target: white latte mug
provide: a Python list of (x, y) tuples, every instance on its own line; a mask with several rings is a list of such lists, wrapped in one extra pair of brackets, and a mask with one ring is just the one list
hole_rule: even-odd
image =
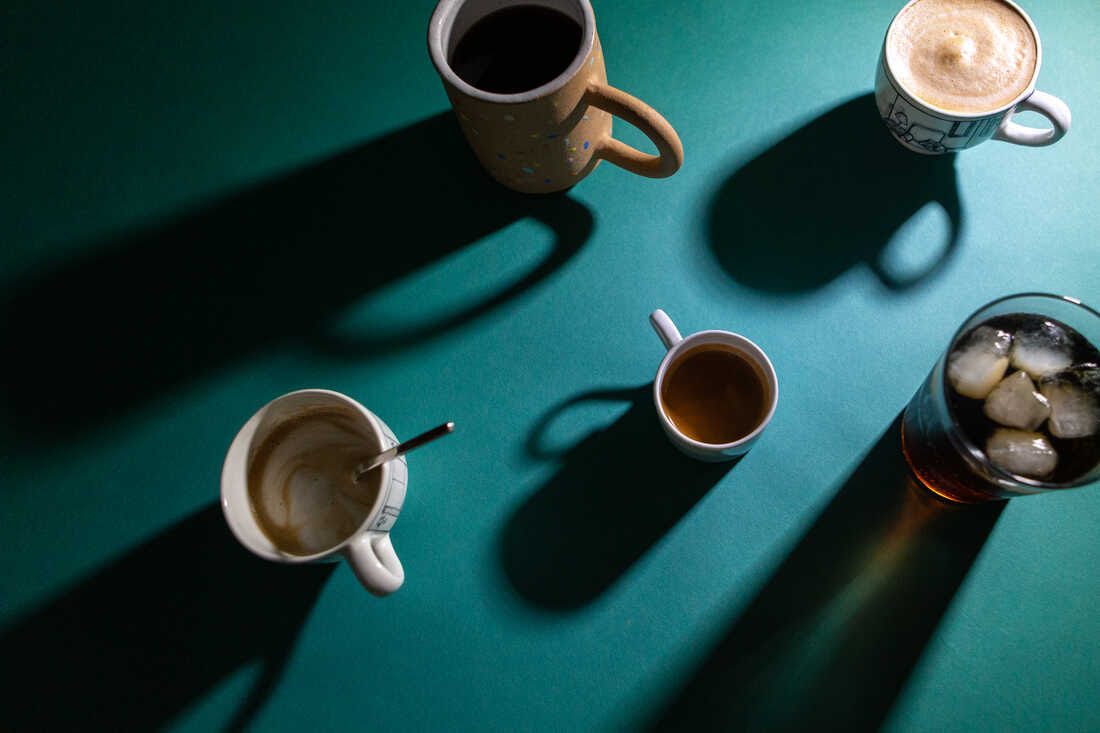
[(404, 582), (404, 571), (391, 543), (389, 532), (401, 510), (406, 495), (407, 467), (405, 456), (400, 456), (373, 470), (380, 472), (380, 489), (371, 508), (357, 530), (336, 545), (311, 555), (297, 555), (283, 551), (268, 538), (258, 524), (252, 509), (248, 489), (249, 462), (256, 450), (277, 427), (288, 420), (317, 409), (337, 409), (355, 420), (365, 437), (364, 456), (374, 455), (399, 443), (385, 422), (352, 398), (334, 391), (319, 389), (304, 389), (280, 396), (257, 411), (242, 427), (232, 442), (224, 461), (221, 480), (221, 502), (224, 515), (230, 529), (243, 546), (261, 558), (279, 563), (296, 564), (338, 561), (341, 557), (345, 559), (362, 585), (373, 594), (383, 596), (397, 590)]
[[(758, 440), (774, 416), (778, 401), (778, 383), (775, 370), (769, 358), (761, 348), (745, 337), (732, 332), (717, 330), (707, 330), (694, 333), (685, 338), (665, 312), (658, 308), (649, 317), (650, 323), (667, 351), (659, 365), (653, 384), (653, 397), (660, 424), (672, 444), (682, 452), (690, 457), (707, 462), (719, 462), (733, 459), (746, 453)], [(769, 391), (769, 402), (763, 418), (751, 432), (737, 440), (722, 444), (705, 443), (691, 438), (679, 430), (667, 413), (661, 399), (662, 388), (669, 368), (681, 355), (694, 348), (711, 344), (731, 348), (754, 363), (760, 370)]]
[[(910, 0), (895, 16), (887, 31), (877, 65), (875, 81), (875, 98), (880, 116), (896, 140), (908, 149), (920, 153), (933, 155), (961, 151), (991, 139), (1034, 147), (1051, 145), (1061, 139), (1069, 130), (1072, 116), (1067, 105), (1057, 97), (1035, 89), (1042, 60), (1042, 48), (1036, 27), (1026, 12), (1011, 0), (1000, 1), (1017, 11), (1026, 23), (1034, 39), (1036, 51), (1035, 68), (1025, 89), (1011, 101), (996, 108), (973, 113), (942, 109), (922, 100), (900, 83), (891, 67), (888, 40), (899, 19), (908, 8), (921, 0)], [(1053, 127), (1047, 128), (1030, 127), (1012, 121), (1012, 116), (1021, 111), (1034, 111), (1046, 117)]]

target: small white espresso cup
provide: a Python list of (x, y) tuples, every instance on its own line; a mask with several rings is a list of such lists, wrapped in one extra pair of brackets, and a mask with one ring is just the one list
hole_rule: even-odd
[[(778, 402), (778, 381), (773, 365), (763, 350), (749, 339), (731, 332), (718, 330), (707, 330), (694, 333), (684, 338), (665, 312), (658, 308), (649, 317), (650, 323), (665, 347), (667, 351), (658, 368), (653, 385), (653, 398), (660, 424), (673, 445), (690, 457), (707, 462), (718, 462), (733, 459), (746, 453), (759, 438), (772, 419)], [(763, 418), (752, 432), (733, 442), (722, 444), (704, 443), (688, 437), (679, 430), (665, 411), (661, 398), (662, 388), (667, 371), (679, 356), (693, 348), (707, 344), (724, 345), (734, 349), (757, 365), (765, 378), (770, 396), (770, 402)]]
[[(891, 67), (888, 43), (892, 30), (909, 7), (921, 0), (910, 0), (895, 16), (887, 31), (876, 68), (875, 97), (880, 117), (897, 141), (907, 148), (919, 153), (934, 155), (960, 151), (992, 139), (1033, 147), (1048, 146), (1060, 140), (1069, 130), (1072, 116), (1067, 105), (1059, 98), (1035, 89), (1042, 58), (1042, 47), (1036, 27), (1026, 12), (1011, 0), (1001, 0), (1019, 13), (1032, 33), (1036, 48), (1035, 69), (1025, 90), (1009, 103), (990, 110), (971, 114), (939, 108), (920, 100), (898, 81)], [(1030, 127), (1012, 121), (1013, 114), (1023, 111), (1034, 111), (1047, 118), (1053, 127), (1046, 129)]]
[(256, 521), (249, 497), (248, 476), (250, 459), (276, 427), (290, 419), (320, 408), (338, 409), (359, 423), (368, 442), (364, 445), (364, 457), (370, 457), (399, 443), (393, 433), (376, 415), (348, 396), (330, 390), (304, 389), (283, 395), (265, 405), (244, 424), (232, 442), (223, 465), (221, 481), (221, 504), (228, 526), (243, 546), (261, 558), (280, 563), (295, 564), (338, 561), (340, 557), (345, 558), (362, 585), (373, 594), (383, 596), (397, 590), (404, 582), (404, 571), (391, 543), (389, 532), (401, 510), (406, 495), (407, 467), (405, 456), (400, 456), (375, 469), (380, 472), (380, 489), (373, 506), (357, 530), (344, 540), (322, 552), (310, 555), (295, 555), (281, 550), (265, 534)]

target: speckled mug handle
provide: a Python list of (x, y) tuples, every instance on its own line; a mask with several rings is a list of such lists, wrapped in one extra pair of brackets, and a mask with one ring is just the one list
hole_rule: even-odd
[(594, 82), (587, 87), (584, 100), (589, 104), (619, 117), (642, 131), (657, 147), (659, 155), (646, 154), (608, 135), (596, 143), (594, 156), (608, 161), (638, 175), (654, 178), (670, 177), (682, 166), (684, 155), (682, 144), (673, 127), (653, 108), (629, 94), (606, 84)]

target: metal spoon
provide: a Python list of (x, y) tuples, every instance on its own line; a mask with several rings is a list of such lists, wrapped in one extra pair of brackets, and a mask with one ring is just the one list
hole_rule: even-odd
[(392, 447), (359, 464), (355, 470), (354, 480), (359, 481), (370, 471), (378, 466), (399, 456), (454, 431), (454, 422), (450, 421)]

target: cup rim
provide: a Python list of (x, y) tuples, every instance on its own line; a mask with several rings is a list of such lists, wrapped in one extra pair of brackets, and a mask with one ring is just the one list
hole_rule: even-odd
[(999, 115), (1015, 107), (1034, 93), (1042, 61), (1042, 43), (1037, 29), (1031, 18), (1024, 9), (1013, 0), (998, 0), (1014, 9), (1024, 20), (1032, 34), (1036, 47), (1035, 67), (1027, 85), (1022, 92), (1008, 103), (992, 109), (971, 113), (949, 110), (935, 105), (921, 99), (898, 80), (891, 69), (887, 42), (890, 35), (899, 19), (908, 8), (923, 0), (908, 0), (904, 6), (896, 12), (886, 31), (881, 50), (882, 65), (888, 79), (898, 92), (904, 95), (907, 101), (914, 106), (926, 110), (931, 114), (944, 116), (949, 119), (963, 121), (978, 120)]
[[(988, 470), (996, 482), (1009, 482), (1040, 491), (1069, 489), (1097, 482), (1096, 477), (1065, 482), (1052, 482), (1035, 479), (1005, 471), (992, 463), (981, 448), (971, 441), (961, 429), (954, 412), (945, 398), (944, 402), (952, 429), (950, 436), (958, 441), (967, 454)], [(977, 325), (967, 326), (980, 312), (1010, 300), (1027, 297), (1049, 299), (1068, 303), (1084, 310), (1100, 320), (1100, 313), (1075, 297), (1034, 291), (1011, 294), (994, 299), (976, 309), (964, 319), (959, 327), (954, 333), (942, 357), (944, 368), (940, 370), (940, 387), (942, 394), (946, 395), (948, 388), (946, 361), (948, 356), (959, 339)], [(1083, 475), (1088, 476), (1091, 471)]]
[[(537, 87), (517, 93), (502, 94), (485, 91), (470, 84), (457, 75), (451, 66), (444, 48), (444, 31), (449, 30), (457, 13), (468, 0), (440, 0), (430, 19), (427, 37), (431, 60), (437, 71), (444, 80), (463, 94), (487, 102), (501, 104), (517, 104), (531, 101), (553, 93), (564, 87), (580, 70), (593, 48), (595, 40), (595, 20), (590, 0), (575, 0), (583, 15), (582, 36), (579, 49), (568, 67), (555, 78)], [(509, 0), (500, 7), (524, 4), (521, 0)]]
[[(663, 425), (687, 445), (698, 451), (720, 453), (747, 444), (759, 436), (770, 423), (777, 408), (779, 388), (777, 375), (771, 360), (760, 346), (743, 335), (728, 331), (711, 329), (692, 333), (668, 350), (659, 365), (653, 384), (653, 397), (657, 413)], [(668, 416), (660, 399), (660, 390), (669, 366), (676, 357), (688, 349), (707, 344), (721, 344), (734, 347), (752, 356), (762, 368), (771, 393), (770, 405), (764, 416), (753, 430), (738, 440), (719, 444), (702, 442), (686, 436)], [(715, 337), (732, 339), (738, 343), (733, 344)]]
[[(257, 410), (239, 429), (232, 442), (223, 463), (221, 478), (221, 504), (226, 523), (240, 544), (254, 554), (264, 559), (291, 564), (309, 563), (340, 553), (367, 530), (381, 508), (384, 500), (384, 490), (379, 491), (374, 503), (361, 524), (341, 542), (323, 551), (307, 555), (297, 555), (283, 551), (270, 541), (271, 549), (255, 545), (237, 526), (230, 508), (232, 486), (240, 479), (230, 474), (236, 466), (231, 466), (231, 458), (243, 458), (245, 472), (244, 487), (246, 510), (262, 535), (263, 531), (255, 521), (251, 504), (247, 494), (247, 477), (248, 457), (256, 429), (265, 412), (278, 403), (289, 398), (304, 395), (320, 395), (336, 398), (365, 419), (376, 436), (380, 436), (384, 433), (378, 419), (360, 403), (349, 396), (333, 390), (318, 388), (307, 388), (292, 391), (276, 397)], [(380, 485), (383, 489), (390, 481), (392, 468), (387, 462), (380, 466)]]

